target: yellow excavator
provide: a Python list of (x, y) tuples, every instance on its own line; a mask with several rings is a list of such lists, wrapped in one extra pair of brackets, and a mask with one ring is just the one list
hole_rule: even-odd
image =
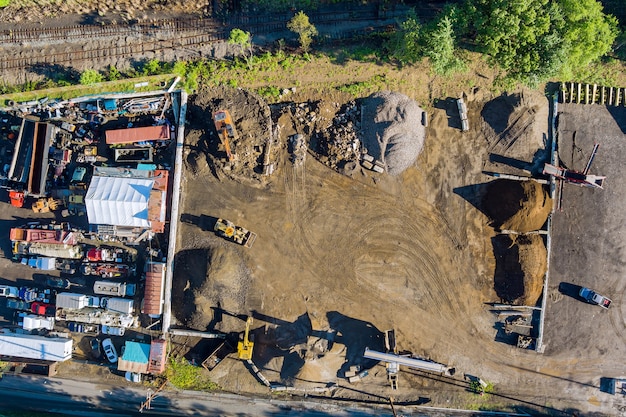
[(249, 340), (249, 333), (250, 327), (253, 322), (253, 317), (248, 317), (246, 321), (246, 325), (244, 333), (243, 340), (238, 341), (237, 349), (238, 359), (245, 360), (251, 360), (253, 351), (254, 343)]
[(230, 140), (235, 140), (237, 135), (231, 116), (227, 110), (220, 110), (213, 113), (213, 118), (215, 127), (229, 162), (233, 162), (236, 158), (236, 156), (232, 151), (230, 145)]

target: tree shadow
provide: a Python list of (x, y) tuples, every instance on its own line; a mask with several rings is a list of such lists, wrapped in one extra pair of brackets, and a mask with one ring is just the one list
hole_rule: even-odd
[(41, 63), (37, 63), (29, 66), (28, 71), (41, 75), (57, 83), (65, 82), (69, 84), (75, 84), (79, 82), (80, 78), (80, 71), (74, 68), (59, 64)]
[(504, 92), (504, 94), (486, 103), (481, 112), (481, 116), (485, 121), (494, 131), (498, 135), (502, 134), (507, 128), (509, 123), (509, 119), (514, 110), (521, 102), (521, 98), (519, 94), (514, 94), (510, 95)]

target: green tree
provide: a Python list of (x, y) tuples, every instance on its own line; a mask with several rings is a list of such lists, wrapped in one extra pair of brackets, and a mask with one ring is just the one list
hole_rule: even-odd
[(10, 0), (0, 0), (0, 8), (3, 8), (9, 5), (10, 4)]
[[(250, 32), (247, 32), (237, 28), (231, 30), (228, 41), (229, 44), (234, 44), (239, 46), (241, 50), (241, 53), (244, 57), (249, 68), (250, 66), (250, 58), (252, 55), (252, 47), (251, 36)], [(246, 55), (246, 48), (249, 52), (249, 55)]]
[(156, 75), (160, 73), (161, 73), (161, 64), (159, 60), (155, 59), (151, 59), (143, 64), (142, 71), (144, 75)]
[(400, 27), (390, 38), (385, 44), (385, 49), (388, 51), (390, 58), (394, 59), (403, 64), (415, 63), (422, 58), (422, 29), (413, 10), (407, 15), (407, 19), (400, 23)]
[(90, 85), (98, 83), (103, 81), (104, 79), (103, 75), (98, 72), (98, 71), (91, 69), (87, 69), (81, 73), (79, 81), (81, 85)]
[(445, 15), (424, 31), (423, 40), (424, 38), (423, 54), (429, 58), (435, 72), (442, 75), (445, 75), (461, 69), (464, 67), (462, 60), (455, 55), (455, 36), (453, 26), (453, 19)]
[(108, 69), (106, 79), (109, 81), (113, 81), (118, 80), (122, 78), (122, 74), (120, 72), (114, 65), (110, 65)]
[(491, 56), (493, 62), (505, 70), (510, 78), (532, 84), (560, 74), (570, 73), (577, 67), (585, 66), (604, 55), (609, 51), (617, 33), (617, 24), (615, 19), (604, 14), (601, 5), (595, 0), (468, 0), (466, 4), (466, 13), (468, 24), (468, 33), (475, 35), (475, 41), (480, 49)]
[(571, 78), (577, 67), (584, 67), (610, 52), (619, 32), (617, 19), (613, 16), (604, 14), (602, 6), (597, 0), (559, 0), (563, 13), (565, 24), (565, 30), (563, 36), (567, 49), (562, 69), (562, 75), (567, 78)]
[(302, 11), (299, 11), (287, 24), (287, 28), (294, 33), (298, 34), (299, 38), (299, 42), (301, 47), (305, 53), (310, 50), (310, 46), (312, 42), (314, 37), (317, 36), (318, 32), (315, 26), (309, 21), (309, 17)]

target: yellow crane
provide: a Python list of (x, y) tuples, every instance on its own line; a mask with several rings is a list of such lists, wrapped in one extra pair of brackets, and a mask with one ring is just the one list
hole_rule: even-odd
[(249, 333), (250, 327), (253, 322), (253, 317), (248, 317), (246, 321), (246, 325), (244, 334), (243, 339), (238, 342), (237, 348), (238, 358), (244, 360), (252, 360), (252, 355), (254, 343), (249, 340)]

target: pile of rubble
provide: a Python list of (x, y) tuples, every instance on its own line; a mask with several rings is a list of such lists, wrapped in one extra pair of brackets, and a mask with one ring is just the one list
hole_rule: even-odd
[(332, 168), (344, 173), (348, 173), (355, 167), (361, 156), (361, 142), (359, 138), (361, 127), (361, 113), (360, 106), (353, 101), (346, 104), (337, 114), (334, 118), (330, 127), (323, 130), (317, 130), (312, 137), (312, 142), (316, 145), (314, 149), (319, 155), (321, 162)]

